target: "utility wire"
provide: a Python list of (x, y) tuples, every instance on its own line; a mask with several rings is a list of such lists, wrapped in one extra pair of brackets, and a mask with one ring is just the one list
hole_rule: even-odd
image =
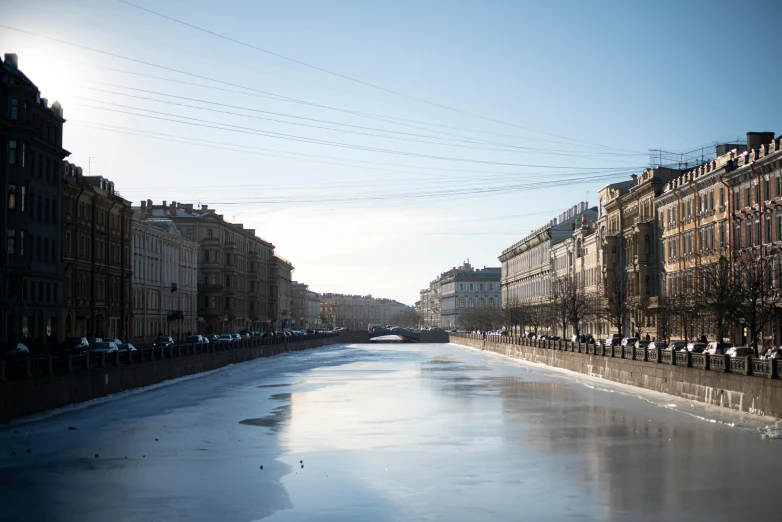
[(119, 2), (168, 20), (211, 35), (267, 54), (287, 61), (368, 87), (437, 107), (465, 115), (500, 124), (567, 140), (604, 148), (614, 148), (560, 135), (545, 132), (488, 117), (421, 98), (342, 74), (289, 57), (239, 40), (178, 19), (144, 7), (126, 0), (118, 0)]

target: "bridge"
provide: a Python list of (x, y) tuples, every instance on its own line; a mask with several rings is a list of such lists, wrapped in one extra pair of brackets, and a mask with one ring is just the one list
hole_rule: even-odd
[(369, 340), (379, 337), (394, 335), (399, 337), (406, 342), (420, 342), (421, 336), (421, 331), (415, 331), (402, 328), (394, 328), (393, 330), (382, 328), (376, 328), (371, 332), (369, 332)]

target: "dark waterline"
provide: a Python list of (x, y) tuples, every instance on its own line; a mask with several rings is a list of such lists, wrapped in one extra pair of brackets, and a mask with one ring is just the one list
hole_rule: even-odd
[(782, 441), (763, 438), (749, 425), (767, 422), (671, 398), (600, 385), (567, 373), (552, 371), (454, 345), (376, 344), (332, 347), (254, 361), (167, 386), (118, 396), (53, 416), (16, 424), (0, 429), (0, 520), (95, 521), (176, 520), (200, 521), (387, 520), (640, 520), (778, 520), (781, 507), (772, 492), (782, 479)]

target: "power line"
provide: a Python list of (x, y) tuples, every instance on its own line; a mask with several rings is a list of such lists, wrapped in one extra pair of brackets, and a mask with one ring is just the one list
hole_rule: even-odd
[[(195, 118), (174, 115), (157, 111), (138, 109), (153, 114), (139, 114), (133, 112), (85, 104), (75, 103), (74, 105), (87, 107), (100, 110), (177, 123), (238, 133), (270, 137), (279, 139), (337, 147), (342, 148), (410, 157), (415, 157), (445, 161), (491, 165), (521, 167), (582, 170), (590, 167), (525, 164), (505, 162), (501, 162), (425, 154), (363, 146), (317, 139), (259, 130), (247, 127), (226, 124)], [(192, 121), (180, 121), (183, 119)], [(161, 116), (151, 115), (158, 114)]]
[(392, 89), (387, 88), (298, 60), (239, 40), (204, 28), (138, 5), (127, 0), (117, 0), (120, 2), (157, 16), (208, 34), (267, 54), (315, 70), (365, 86), (451, 111), (488, 121), (504, 125), (563, 139), (582, 143), (603, 148), (612, 148), (602, 145), (588, 142), (565, 136), (540, 131), (501, 120), (484, 116), (414, 96)]

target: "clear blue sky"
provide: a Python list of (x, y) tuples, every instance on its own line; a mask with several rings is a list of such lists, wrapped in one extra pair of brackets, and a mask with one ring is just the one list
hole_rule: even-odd
[[(135, 204), (146, 199), (210, 204), (229, 219), (254, 228), (297, 266), (293, 277), (319, 291), (370, 293), (411, 303), (434, 276), (468, 258), (476, 266), (497, 266), (501, 250), (584, 197), (593, 205), (598, 188), (649, 166), (648, 148), (682, 151), (738, 137), (751, 130), (782, 132), (781, 73), (778, 66), (780, 2), (657, 1), (647, 2), (397, 1), (133, 1), (139, 5), (277, 54), (432, 103), (418, 101), (319, 71), (173, 22), (115, 0), (0, 0), (0, 24), (30, 32), (35, 36), (0, 27), (0, 52), (17, 52), (21, 69), (38, 84), (46, 98), (62, 102), (67, 120), (64, 143), (77, 163), (107, 177)], [(103, 53), (59, 42), (55, 39), (99, 50)]]

